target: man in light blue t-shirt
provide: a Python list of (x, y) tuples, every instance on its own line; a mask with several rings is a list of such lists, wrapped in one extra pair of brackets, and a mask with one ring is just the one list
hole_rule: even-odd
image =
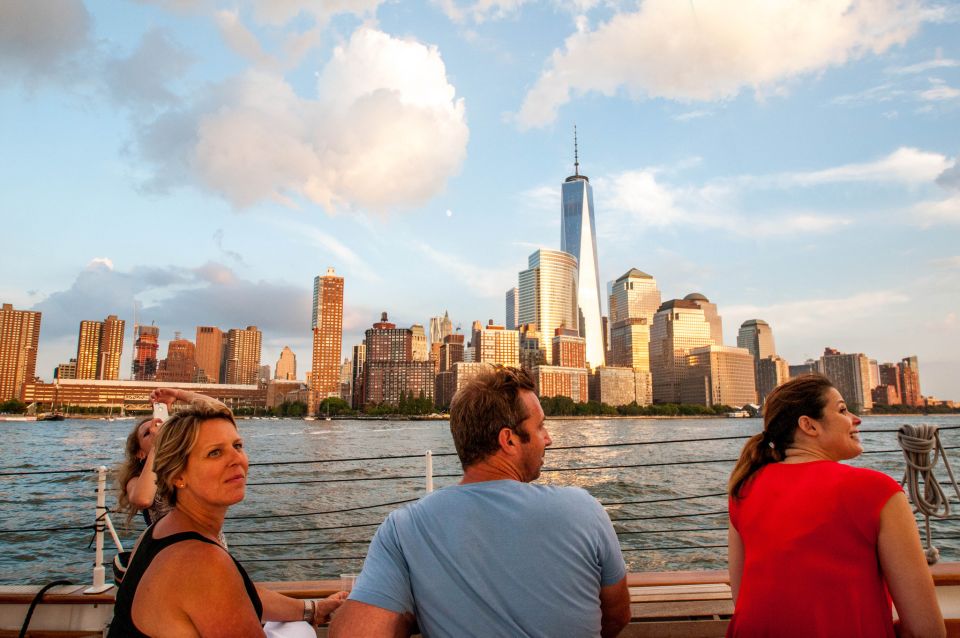
[(581, 488), (532, 485), (540, 474), (545, 449), (551, 442), (531, 378), (521, 370), (499, 367), (480, 376), (458, 392), (451, 407), (450, 426), (464, 472), (461, 483), (440, 490), (407, 507), (392, 512), (377, 531), (351, 596), (335, 615), (330, 630), (330, 638), (410, 635), (416, 626), (428, 637), (511, 636), (575, 637), (616, 636), (630, 620), (630, 600), (626, 582), (626, 569), (615, 532), (602, 505)]

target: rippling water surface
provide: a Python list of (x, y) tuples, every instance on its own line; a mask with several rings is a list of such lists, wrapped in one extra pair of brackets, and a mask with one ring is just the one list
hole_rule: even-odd
[[(435, 488), (455, 483), (460, 472), (446, 421), (349, 421), (246, 420), (239, 423), (252, 464), (246, 500), (231, 509), (224, 528), (230, 548), (256, 580), (308, 580), (358, 571), (375, 527), (399, 501), (418, 498), (425, 492), (425, 450), (432, 450)], [(603, 502), (615, 523), (630, 571), (725, 568), (725, 533), (725, 496), (725, 482), (744, 440), (706, 440), (714, 437), (751, 435), (762, 427), (759, 419), (589, 419), (548, 421), (555, 448), (578, 446), (575, 450), (548, 449), (542, 483), (582, 486)], [(90, 531), (62, 529), (93, 524), (96, 490), (95, 472), (26, 476), (0, 475), (0, 584), (42, 583), (58, 578), (89, 582), (94, 559)], [(132, 421), (71, 420), (45, 423), (0, 422), (0, 473), (115, 466)], [(900, 480), (903, 472), (902, 454), (879, 452), (898, 448), (894, 433), (876, 432), (862, 436), (868, 453), (853, 463), (881, 470)], [(904, 422), (957, 425), (957, 417), (897, 417), (865, 418), (863, 430), (893, 430)], [(126, 547), (131, 545), (143, 527), (141, 518), (122, 530), (123, 515), (112, 515)], [(944, 560), (960, 560), (958, 540), (936, 540)], [(959, 537), (960, 526), (953, 522), (936, 523), (935, 531)], [(960, 445), (960, 429), (943, 431), (944, 445)], [(594, 447), (589, 446), (674, 440), (694, 442)], [(330, 461), (416, 454), (408, 459)], [(109, 483), (108, 506), (115, 506), (117, 495)], [(959, 470), (957, 450), (949, 452)], [(108, 560), (114, 549), (107, 539)], [(666, 500), (700, 495), (693, 500)]]

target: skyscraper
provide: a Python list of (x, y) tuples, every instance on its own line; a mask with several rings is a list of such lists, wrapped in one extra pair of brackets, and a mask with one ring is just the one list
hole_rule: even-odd
[(135, 332), (134, 355), (132, 365), (132, 372), (134, 380), (148, 381), (156, 379), (158, 357), (159, 327), (153, 326), (136, 325)]
[[(574, 256), (578, 264), (577, 303), (579, 311), (577, 323), (569, 327), (577, 328), (586, 341), (587, 362), (594, 368), (605, 364), (601, 312), (598, 258), (597, 252), (593, 192), (587, 176), (580, 174), (575, 130), (575, 174), (566, 178), (562, 185), (561, 202), (561, 250)], [(550, 335), (553, 331), (541, 324), (542, 333)], [(519, 323), (526, 322), (520, 318)]]
[(923, 399), (920, 389), (919, 366), (917, 356), (910, 356), (902, 359), (899, 365), (900, 374), (901, 396), (901, 400), (904, 405), (915, 406), (923, 406)]
[(276, 365), (274, 378), (281, 380), (296, 380), (296, 357), (292, 350), (287, 345), (282, 350)]
[(754, 358), (745, 348), (719, 346), (711, 344), (691, 349), (686, 358), (686, 365), (682, 372), (681, 391), (680, 402), (710, 406), (723, 405), (739, 408), (757, 401)]
[(772, 330), (766, 321), (759, 319), (750, 319), (743, 322), (739, 330), (737, 338), (737, 347), (746, 348), (757, 359), (763, 359), (776, 354)]
[(424, 328), (421, 324), (414, 324), (411, 326), (412, 338), (412, 357), (414, 361), (429, 361), (429, 350), (427, 344), (427, 337), (425, 333)]
[(34, 381), (41, 319), (41, 312), (15, 310), (11, 304), (3, 304), (0, 308), (0, 401), (11, 399), (23, 400), (23, 388), (26, 383)]
[(842, 353), (832, 348), (826, 348), (820, 360), (820, 369), (833, 383), (844, 399), (851, 411), (857, 412), (872, 409), (872, 394), (869, 385), (869, 359), (863, 353)]
[(518, 287), (514, 287), (506, 292), (505, 299), (505, 329), (514, 330), (518, 328), (517, 316), (518, 300)]
[(388, 321), (387, 312), (381, 314), (381, 320), (365, 331), (366, 361), (364, 368), (363, 393), (363, 404), (387, 404), (395, 406), (399, 405), (401, 399), (409, 396), (433, 399), (435, 389), (433, 367), (430, 361), (413, 361), (412, 344), (413, 333), (411, 329), (397, 328), (395, 324)]
[(312, 367), (309, 379), (310, 391), (310, 400), (308, 408), (311, 414), (315, 413), (317, 405), (326, 397), (338, 397), (340, 392), (340, 372), (342, 341), (344, 279), (336, 275), (334, 268), (328, 267), (325, 276), (315, 276), (311, 327), (313, 331), (313, 350)]
[(627, 367), (646, 372), (650, 372), (649, 351), (650, 331), (654, 316), (661, 303), (661, 294), (653, 277), (633, 267), (613, 283), (609, 300), (611, 332), (609, 365)]
[(719, 346), (723, 345), (722, 324), (722, 318), (718, 314), (717, 308), (716, 304), (709, 301), (709, 299), (700, 293), (691, 293), (684, 297), (684, 300), (692, 302), (703, 310), (704, 316), (710, 326), (711, 334), (711, 338), (714, 344)]
[(224, 381), (224, 334), (219, 328), (211, 326), (198, 326), (196, 330), (196, 360), (205, 383), (220, 383)]
[(158, 370), (156, 376), (156, 381), (190, 383), (195, 382), (198, 374), (198, 367), (196, 361), (196, 353), (195, 344), (188, 340), (180, 338), (180, 334), (176, 333), (175, 338), (168, 343), (167, 357), (159, 362)]
[(519, 367), (519, 331), (495, 325), (491, 319), (487, 325), (474, 330), (472, 342), (475, 350), (475, 361), (512, 367)]
[(662, 304), (655, 315), (651, 329), (650, 348), (650, 363), (653, 380), (653, 403), (679, 403), (681, 399), (681, 387), (687, 362), (687, 357), (692, 349), (714, 344), (711, 335), (711, 326), (704, 315), (704, 311), (693, 301), (674, 299)]
[(119, 379), (119, 368), (122, 351), (125, 321), (118, 319), (116, 315), (109, 315), (104, 321), (82, 320), (80, 327), (77, 355), (77, 379), (115, 380)]
[(577, 296), (577, 259), (566, 252), (543, 249), (539, 249), (530, 255), (528, 261), (528, 269), (519, 273), (518, 298), (518, 324), (535, 324), (545, 342), (541, 345), (545, 350), (547, 364), (552, 362), (552, 352), (548, 343), (559, 326), (576, 329), (578, 325)]
[(429, 335), (430, 343), (442, 343), (445, 337), (453, 333), (453, 325), (446, 310), (443, 317), (431, 317), (429, 327), (430, 333)]
[(256, 385), (260, 372), (261, 342), (261, 333), (256, 326), (249, 326), (245, 329), (230, 329), (227, 334), (225, 348), (226, 352), (225, 379), (226, 384)]

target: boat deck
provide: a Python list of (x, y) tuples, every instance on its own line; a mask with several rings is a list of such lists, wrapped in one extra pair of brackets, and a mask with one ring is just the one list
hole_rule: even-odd
[[(711, 571), (659, 572), (630, 573), (628, 579), (632, 602), (632, 623), (620, 634), (625, 638), (709, 638), (723, 636), (734, 609), (726, 571)], [(58, 586), (50, 590), (34, 613), (27, 636), (38, 638), (90, 638), (102, 636), (103, 628), (112, 617), (115, 588), (96, 595), (84, 595), (85, 585)], [(931, 568), (950, 636), (960, 638), (960, 563), (941, 563)], [(0, 638), (17, 637), (31, 601), (40, 586), (0, 586)], [(339, 580), (266, 582), (261, 585), (294, 597), (302, 598), (327, 596), (338, 588)], [(326, 628), (320, 627), (318, 637), (326, 636)]]

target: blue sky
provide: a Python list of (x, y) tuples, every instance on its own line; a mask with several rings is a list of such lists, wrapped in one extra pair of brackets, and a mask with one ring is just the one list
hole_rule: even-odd
[(665, 300), (700, 291), (720, 307), (726, 344), (734, 344), (740, 322), (758, 317), (771, 323), (780, 355), (797, 364), (828, 346), (886, 361), (918, 355), (923, 393), (960, 400), (960, 11), (953, 3), (916, 1), (612, 1), (436, 0), (432, 2), (145, 0), (129, 2), (7, 0), (0, 5), (0, 209), (7, 229), (0, 254), (0, 301), (43, 311), (38, 373), (49, 380), (54, 365), (74, 355), (79, 322), (117, 314), (128, 321), (123, 370), (129, 370), (133, 310), (161, 327), (162, 354), (176, 330), (192, 340), (196, 325), (262, 328), (264, 362), (273, 365), (286, 344), (296, 352), (300, 377), (309, 367), (311, 280), (332, 265), (345, 277), (345, 356), (383, 309), (400, 325), (422, 323), (445, 310), (466, 329), (474, 319), (504, 321), (504, 295), (537, 247), (559, 248), (559, 183), (572, 172), (572, 128), (579, 127), (581, 168), (595, 188), (601, 279), (608, 282), (634, 266), (655, 276)]

